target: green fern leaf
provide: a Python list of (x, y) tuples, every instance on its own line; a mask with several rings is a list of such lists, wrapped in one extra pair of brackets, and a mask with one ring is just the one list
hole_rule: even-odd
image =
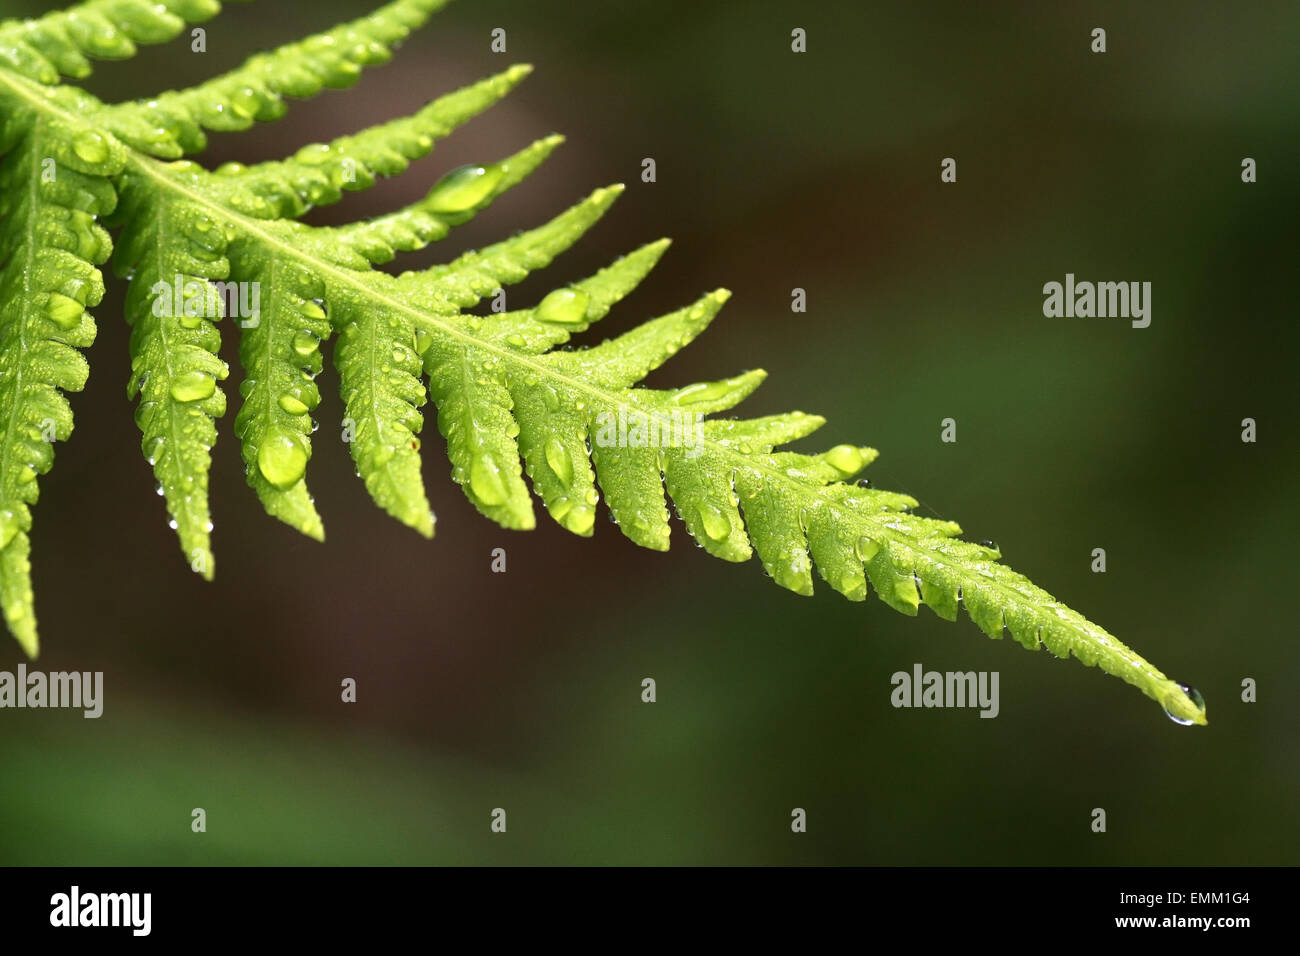
[[(877, 452), (843, 444), (816, 455), (780, 450), (820, 428), (823, 419), (799, 412), (746, 419), (724, 416), (760, 387), (761, 369), (672, 389), (644, 388), (641, 380), (704, 332), (730, 296), (723, 289), (593, 347), (568, 347), (643, 280), (668, 247), (663, 240), (639, 248), (588, 278), (553, 291), (528, 308), (480, 316), (467, 311), (551, 262), (602, 217), (622, 188), (602, 188), (546, 223), (445, 264), (394, 276), (374, 267), (441, 239), (535, 170), (561, 141), (551, 136), (499, 161), (452, 170), (420, 201), (384, 216), (335, 228), (297, 222), (306, 211), (403, 171), (442, 137), (507, 94), (529, 71), (521, 66), (435, 100), (419, 112), (270, 162), (210, 170), (176, 158), (204, 147), (204, 130), (236, 130), (283, 114), (285, 99), (348, 84), (441, 5), (440, 0), (399, 0), (345, 26), (258, 57), (217, 80), (136, 103), (104, 105), (78, 90), (51, 86), (59, 73), (82, 76), (84, 55), (124, 55), (214, 11), (213, 3), (141, 4), (100, 0), (26, 25), (0, 24), (5, 277), (0, 296), (0, 596), (9, 625), (30, 654), (37, 648), (27, 564), (34, 477), (52, 458), (34, 431), (44, 418), (65, 438), (72, 421), (59, 389), (76, 390), (86, 377), (78, 349), (94, 338), (88, 313), (103, 293), (97, 270), (110, 246), (96, 216), (120, 231), (114, 265), (127, 279), (134, 397), (144, 445), (188, 560), (205, 577), (213, 575), (206, 485), (227, 368), (218, 357), (223, 290), (262, 289), (256, 312), (239, 311), (240, 359), (246, 373), (235, 427), (250, 484), (269, 514), (316, 539), (325, 533), (305, 481), (327, 340), (344, 406), (343, 432), (360, 476), (378, 506), (425, 536), (435, 528), (421, 477), (422, 408), (432, 399), (455, 481), (478, 511), (507, 529), (534, 528), (533, 495), (562, 528), (589, 537), (602, 499), (623, 534), (641, 546), (666, 551), (671, 537), (670, 506), (703, 549), (729, 562), (757, 558), (777, 584), (802, 595), (814, 592), (813, 572), (852, 601), (875, 594), (895, 610), (915, 615), (922, 603), (951, 621), (962, 607), (985, 633), (1101, 668), (1144, 691), (1180, 722), (1205, 723), (1204, 702), (1106, 632), (998, 562), (997, 549), (962, 541), (957, 524), (914, 515), (912, 497), (850, 484)], [(44, 156), (55, 156), (63, 178), (56, 190), (34, 185)]]
[(30, 21), (7, 21), (0, 23), (0, 64), (16, 73), (43, 84), (58, 83), (61, 75), (82, 79), (92, 73), (91, 58), (120, 60), (135, 56), (138, 44), (158, 44), (172, 39), (189, 23), (204, 22), (221, 10), (218, 0), (91, 0)]

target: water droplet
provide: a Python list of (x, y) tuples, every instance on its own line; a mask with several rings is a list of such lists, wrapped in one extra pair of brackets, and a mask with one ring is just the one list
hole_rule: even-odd
[(170, 387), (170, 393), (173, 399), (180, 402), (190, 402), (205, 399), (213, 395), (216, 387), (215, 379), (210, 375), (202, 371), (194, 370), (179, 375), (172, 379)]
[(326, 318), (326, 314), (321, 300), (310, 299), (304, 301), (299, 310), (301, 314), (310, 318), (315, 319), (322, 320)]
[(68, 330), (77, 326), (80, 322), (84, 310), (82, 304), (73, 299), (58, 293), (51, 293), (48, 298), (46, 309), (46, 315), (61, 329)]
[(302, 399), (302, 390), (295, 388), (280, 395), (278, 399), (278, 406), (287, 413), (293, 415), (300, 415), (309, 411), (309, 407)]
[(512, 346), (519, 348), (525, 347), (527, 343), (525, 337), (517, 333), (509, 335), (506, 339), (506, 342)]
[(489, 197), (501, 180), (504, 170), (500, 165), (483, 166), (467, 165), (453, 170), (446, 175), (433, 187), (425, 201), (425, 209), (436, 214), (461, 213), (472, 209)]
[(500, 468), (489, 453), (475, 459), (471, 467), (469, 483), (470, 489), (480, 503), (491, 506), (500, 504), (506, 501), (508, 496), (507, 489), (500, 473)]
[(1197, 718), (1205, 714), (1206, 706), (1203, 696), (1193, 687), (1179, 683), (1178, 687), (1191, 702), (1198, 712), (1194, 715), (1187, 712), (1185, 703), (1179, 700), (1175, 705), (1177, 712), (1168, 705), (1164, 707), (1166, 715), (1174, 722), (1182, 726), (1187, 726), (1197, 723)]
[(870, 561), (879, 552), (880, 548), (879, 544), (866, 536), (861, 536), (855, 544), (855, 552), (857, 556), (861, 561), (866, 562)]
[(590, 299), (589, 294), (579, 289), (567, 288), (556, 290), (545, 296), (536, 308), (536, 317), (543, 321), (562, 324), (577, 324), (584, 321)]
[(548, 411), (555, 412), (559, 410), (560, 406), (560, 401), (559, 396), (555, 389), (548, 385), (541, 386), (543, 399)]
[(838, 445), (825, 453), (825, 460), (839, 471), (847, 475), (852, 474), (860, 470), (864, 464), (863, 456), (857, 448), (849, 445)]
[(101, 134), (91, 131), (84, 131), (76, 137), (73, 144), (73, 149), (77, 156), (88, 163), (101, 163), (109, 157), (110, 149), (107, 141)]
[(281, 491), (290, 488), (300, 480), (305, 472), (308, 456), (308, 447), (305, 440), (301, 435), (282, 429), (271, 429), (258, 450), (257, 459), (258, 468), (269, 483)]
[(725, 382), (717, 382), (713, 383), (701, 383), (688, 386), (678, 391), (673, 400), (676, 405), (688, 405), (709, 402), (725, 397), (729, 390), (729, 384)]
[(433, 335), (421, 328), (415, 332), (415, 351), (422, 356), (426, 353), (434, 341)]
[(234, 112), (243, 117), (250, 119), (256, 116), (261, 106), (261, 99), (257, 92), (250, 87), (241, 87), (234, 92), (231, 97), (231, 106)]
[(159, 496), (165, 496), (165, 489), (163, 483), (160, 481), (155, 481), (155, 493)]
[(709, 538), (715, 541), (720, 541), (728, 537), (731, 531), (731, 525), (729, 519), (718, 509), (709, 503), (701, 503), (696, 509), (705, 533)]
[(318, 349), (320, 344), (320, 339), (313, 333), (303, 330), (296, 333), (292, 340), (292, 347), (295, 353), (304, 357), (310, 355)]
[(545, 456), (548, 464), (559, 480), (566, 485), (570, 484), (573, 476), (572, 462), (568, 453), (558, 439), (551, 437), (547, 442), (545, 449)]
[(870, 479), (865, 477), (857, 480), (856, 485), (861, 488), (870, 488), (872, 483)]
[(574, 533), (584, 535), (591, 531), (595, 522), (595, 511), (591, 508), (584, 506), (577, 506), (568, 511), (563, 522), (564, 527)]

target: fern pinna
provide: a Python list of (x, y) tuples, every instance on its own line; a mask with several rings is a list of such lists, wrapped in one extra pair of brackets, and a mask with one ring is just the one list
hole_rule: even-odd
[(1100, 628), (1000, 564), (997, 549), (960, 540), (958, 525), (912, 514), (913, 498), (850, 483), (877, 452), (844, 444), (817, 455), (775, 450), (815, 431), (824, 420), (800, 412), (749, 419), (720, 417), (758, 388), (763, 372), (659, 391), (636, 384), (707, 328), (729, 296), (723, 289), (594, 348), (556, 349), (598, 321), (647, 275), (668, 246), (662, 240), (635, 250), (589, 278), (548, 294), (532, 308), (479, 317), (468, 309), (547, 264), (603, 216), (622, 188), (604, 187), (543, 225), (431, 269), (394, 276), (372, 267), (441, 238), (531, 173), (561, 141), (549, 137), (497, 162), (450, 171), (419, 203), (373, 220), (324, 229), (296, 221), (310, 209), (402, 171), (448, 133), (501, 98), (529, 72), (522, 65), (434, 101), (417, 113), (326, 144), (311, 144), (280, 161), (208, 170), (182, 157), (203, 150), (206, 131), (238, 130), (283, 115), (287, 100), (346, 85), (422, 23), (444, 0), (396, 0), (362, 19), (252, 59), (226, 76), (142, 102), (107, 105), (60, 79), (88, 74), (92, 57), (129, 57), (140, 43), (162, 42), (219, 11), (217, 0), (91, 0), (37, 20), (0, 23), (0, 261), (0, 603), (10, 628), (29, 655), (38, 650), (28, 553), (36, 481), (73, 425), (65, 392), (82, 388), (95, 329), (90, 312), (105, 292), (99, 268), (109, 260), (128, 282), (127, 319), (132, 325), (130, 385), (144, 449), (191, 567), (212, 577), (207, 480), (216, 419), (226, 411), (218, 321), (232, 288), (259, 290), (257, 305), (235, 316), (245, 374), (235, 424), (250, 484), (269, 514), (319, 540), (324, 528), (306, 484), (323, 344), (332, 339), (333, 370), (345, 405), (344, 431), (359, 473), (378, 506), (427, 537), (435, 527), (420, 475), (421, 409), (431, 397), (456, 480), (479, 512), (508, 529), (533, 528), (535, 493), (553, 520), (578, 535), (592, 535), (600, 497), (625, 535), (644, 547), (666, 551), (671, 534), (665, 489), (689, 533), (712, 555), (734, 562), (757, 555), (775, 582), (802, 595), (813, 592), (813, 571), (852, 601), (869, 593), (909, 615), (923, 603), (948, 620), (963, 606), (983, 632), (1093, 664), (1139, 688), (1181, 723), (1205, 723), (1204, 702)]

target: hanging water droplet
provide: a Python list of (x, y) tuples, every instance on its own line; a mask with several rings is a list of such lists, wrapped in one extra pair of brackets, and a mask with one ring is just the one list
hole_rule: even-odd
[(481, 166), (467, 165), (453, 170), (447, 174), (432, 188), (424, 203), (426, 209), (436, 214), (452, 214), (468, 211), (481, 203), (490, 196), (500, 181), (504, 171), (500, 165)]
[(415, 331), (415, 349), (418, 354), (422, 356), (426, 353), (434, 341), (434, 337), (428, 332), (422, 329)]
[(561, 324), (577, 324), (584, 321), (590, 299), (589, 295), (583, 290), (570, 288), (556, 290), (545, 296), (536, 308), (536, 317), (543, 321)]
[(322, 320), (326, 318), (326, 313), (324, 309), (322, 300), (316, 299), (308, 299), (303, 302), (299, 309), (300, 313), (305, 316), (313, 319)]
[(475, 459), (471, 467), (469, 483), (470, 489), (480, 503), (491, 506), (500, 504), (506, 501), (508, 496), (507, 489), (494, 458), (488, 453)]
[(168, 525), (171, 530), (178, 530), (178, 522), (175, 518), (169, 519)]
[(172, 379), (170, 387), (170, 393), (173, 399), (180, 402), (190, 402), (205, 399), (213, 395), (216, 387), (215, 379), (207, 373), (197, 370), (193, 370), (181, 374)]
[(79, 134), (74, 140), (73, 149), (77, 156), (88, 163), (100, 163), (106, 160), (110, 154), (110, 150), (107, 140), (101, 134), (91, 131), (86, 131)]
[(1202, 695), (1193, 687), (1178, 682), (1177, 686), (1190, 701), (1196, 710), (1195, 714), (1188, 712), (1183, 701), (1177, 701), (1172, 705), (1165, 705), (1164, 710), (1167, 716), (1174, 722), (1182, 726), (1189, 726), (1198, 722), (1197, 718), (1204, 716), (1206, 709), (1206, 704)]
[(154, 491), (159, 496), (165, 496), (165, 489), (163, 483), (160, 481), (156, 481)]
[(280, 490), (289, 489), (303, 477), (309, 454), (306, 442), (301, 435), (282, 429), (271, 429), (258, 449), (257, 459), (258, 467), (267, 481)]
[(865, 477), (857, 480), (856, 485), (861, 488), (870, 488), (872, 483), (870, 479)]
[(573, 475), (573, 468), (571, 458), (559, 440), (552, 436), (547, 442), (545, 448), (545, 456), (548, 464), (558, 479), (565, 485), (570, 485)]

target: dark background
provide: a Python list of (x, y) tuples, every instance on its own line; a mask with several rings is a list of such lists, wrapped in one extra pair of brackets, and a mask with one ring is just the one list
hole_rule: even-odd
[[(705, 337), (649, 380), (667, 386), (763, 366), (772, 376), (743, 414), (803, 409), (831, 419), (804, 449), (855, 440), (883, 451), (870, 476), (1001, 546), (1006, 561), (1207, 697), (1209, 727), (1180, 728), (1121, 680), (984, 636), (964, 615), (956, 625), (846, 601), (824, 586), (809, 600), (695, 549), (678, 523), (669, 555), (640, 551), (603, 520), (587, 541), (545, 522), (532, 534), (506, 533), (477, 514), (455, 486), (431, 416), (425, 432), (426, 478), (439, 529), (430, 543), (373, 508), (336, 433), (341, 406), (326, 373), (310, 479), (329, 537), (317, 545), (260, 513), (231, 432), (239, 376), (234, 328), (224, 328), (232, 375), (211, 481), (218, 580), (205, 585), (179, 553), (132, 424), (120, 284), (101, 307), (89, 388), (73, 400), (78, 429), (43, 482), (32, 554), (44, 650), (35, 668), (105, 671), (105, 716), (93, 722), (72, 711), (0, 712), (0, 861), (11, 863), (793, 863), (1278, 864), (1297, 860), (1297, 661), (1293, 604), (1297, 211), (1300, 207), (1300, 8), (1293, 3), (824, 4), (461, 0), (348, 92), (327, 92), (270, 127), (214, 138), (204, 162), (262, 160), (418, 109), (427, 100), (522, 61), (538, 69), (517, 91), (397, 178), (310, 217), (323, 224), (371, 215), (416, 199), (448, 168), (501, 157), (554, 130), (569, 140), (541, 170), (451, 237), (400, 265), (430, 264), (544, 221), (603, 183), (628, 182), (628, 193), (577, 247), (510, 295), (525, 303), (660, 235), (676, 239), (659, 268), (590, 338), (594, 342), (724, 285), (736, 295)], [(366, 12), (368, 2), (233, 3), (208, 29), (206, 55), (182, 39), (98, 70), (85, 86), (110, 101), (200, 81), (260, 50)], [(999, 670), (1002, 714), (891, 708), (889, 676), (918, 662), (933, 670)], [(1153, 323), (1042, 317), (1042, 285), (1070, 271), (1080, 279), (1151, 281)], [(939, 183), (939, 160), (957, 158), (958, 184)], [(488, 832), (493, 807), (509, 811), (507, 835)], [(1109, 53), (1089, 52), (1092, 27), (1107, 28)], [(339, 702), (341, 678), (358, 680), (359, 703)], [(489, 52), (491, 28), (507, 29), (508, 53)], [(1240, 182), (1241, 157), (1257, 159), (1259, 182)], [(790, 53), (792, 27), (808, 30), (808, 53)], [(808, 809), (808, 833), (789, 832), (794, 806)], [(190, 833), (191, 808), (207, 809), (207, 834)], [(808, 313), (790, 313), (794, 286), (808, 289)], [(494, 547), (508, 549), (508, 573), (489, 572)], [(1107, 549), (1109, 572), (1090, 573), (1092, 548)], [(939, 441), (943, 417), (958, 420), (958, 443)], [(658, 680), (658, 703), (640, 703), (644, 676)], [(1242, 678), (1258, 680), (1258, 703), (1240, 702)], [(1108, 810), (1108, 833), (1090, 832), (1092, 808)], [(658, 182), (639, 181), (645, 156), (657, 159)], [(1239, 440), (1246, 416), (1258, 420), (1258, 443)], [(0, 670), (21, 660), (8, 642)]]

